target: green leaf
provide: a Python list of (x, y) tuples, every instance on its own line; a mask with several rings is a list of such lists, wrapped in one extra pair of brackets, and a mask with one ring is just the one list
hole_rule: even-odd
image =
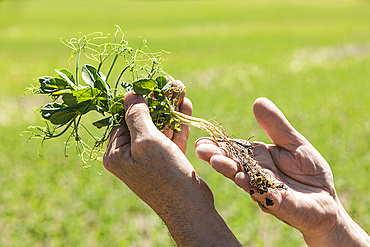
[(93, 123), (93, 125), (100, 129), (100, 128), (108, 126), (113, 123), (114, 118), (111, 116), (106, 118), (105, 118), (97, 121)]
[(124, 107), (123, 103), (119, 102), (115, 102), (113, 106), (111, 107), (111, 111), (110, 109), (112, 115), (116, 114), (117, 113), (123, 112), (124, 111)]
[(53, 103), (49, 103), (43, 106), (40, 110), (42, 117), (47, 120), (56, 125), (63, 125), (76, 116), (81, 114), (83, 115), (93, 110), (99, 111), (99, 108), (88, 100), (72, 106), (68, 106), (68, 105), (55, 102)]
[(104, 93), (100, 90), (96, 88), (89, 87), (85, 87), (83, 88), (78, 90), (72, 91), (61, 91), (55, 92), (51, 95), (56, 96), (64, 95), (63, 96), (62, 100), (63, 99), (64, 103), (68, 105), (68, 106), (72, 106), (88, 100), (93, 100), (98, 98), (99, 96), (100, 101), (108, 100), (104, 97)]
[(87, 64), (86, 64), (82, 66), (81, 72), (83, 80), (89, 85), (94, 88), (97, 88), (110, 95), (109, 89), (109, 85), (105, 82), (105, 75), (102, 73), (97, 71), (97, 70), (94, 66)]
[(73, 119), (79, 115), (79, 113), (75, 111), (69, 110), (65, 111), (62, 111), (54, 113), (49, 119), (52, 124), (57, 125), (63, 125), (69, 122)]
[(73, 94), (72, 92), (64, 94), (63, 93), (62, 99), (64, 103), (65, 104), (69, 106), (69, 107), (73, 107), (77, 105), (78, 103), (76, 98)]
[(156, 78), (157, 86), (158, 84), (158, 89), (162, 89), (168, 82), (166, 78), (163, 76), (159, 76)]
[(42, 93), (52, 93), (60, 90), (64, 90), (68, 88), (68, 84), (65, 80), (48, 76), (44, 76), (39, 78), (40, 85), (40, 89)]
[(157, 87), (157, 84), (155, 80), (151, 79), (139, 79), (133, 83), (133, 90), (136, 94), (143, 95), (149, 94), (151, 92)]
[(149, 99), (148, 97), (147, 102), (149, 108), (153, 106), (159, 105), (160, 103), (160, 102), (154, 99), (150, 98)]
[(100, 79), (96, 82), (98, 82), (95, 86), (95, 87), (100, 89), (105, 92), (110, 96), (108, 97), (112, 97), (112, 95), (110, 93), (110, 87), (108, 83), (106, 81), (106, 77), (104, 73), (100, 72), (99, 73), (99, 77)]
[(106, 82), (106, 76), (103, 72), (99, 72), (99, 75), (101, 79), (105, 82)]
[(161, 91), (165, 92), (171, 88), (172, 86), (173, 81), (172, 80), (168, 81), (167, 80), (164, 76), (158, 76), (156, 79), (158, 86), (158, 87)]
[(93, 110), (100, 112), (100, 108), (96, 105), (92, 104), (93, 103), (89, 100), (82, 102), (73, 107), (70, 108), (70, 109), (78, 112), (83, 115)]
[(40, 109), (42, 117), (45, 119), (49, 120), (52, 124), (58, 125), (62, 125), (67, 123), (79, 114), (78, 112), (73, 109), (66, 106), (66, 105), (59, 103), (55, 102), (53, 103), (49, 103), (45, 105)]
[(75, 89), (75, 82), (74, 78), (72, 74), (69, 70), (65, 69), (61, 69), (59, 70), (55, 70), (58, 74), (60, 78), (65, 80), (68, 84), (69, 86), (72, 90)]
[(51, 116), (57, 112), (65, 110), (67, 107), (64, 105), (60, 103), (54, 102), (55, 103), (50, 103), (46, 104), (40, 108), (40, 110), (42, 117), (48, 120), (49, 120)]
[(100, 89), (94, 88), (85, 88), (76, 91), (71, 94), (76, 98), (77, 103), (83, 102), (87, 100), (92, 100), (97, 97), (102, 96), (103, 96), (103, 94)]
[(161, 101), (162, 101), (166, 98), (165, 93), (166, 92), (156, 89), (157, 90), (153, 91), (153, 96), (154, 96), (156, 100)]
[(81, 71), (82, 78), (86, 84), (87, 84), (92, 87), (94, 87), (95, 77), (96, 79), (97, 70), (94, 66), (86, 64), (87, 65), (83, 65)]

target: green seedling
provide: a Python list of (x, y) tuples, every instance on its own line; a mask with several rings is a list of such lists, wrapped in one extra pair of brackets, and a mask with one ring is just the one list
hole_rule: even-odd
[[(123, 100), (127, 91), (132, 91), (137, 94), (143, 95), (147, 102), (153, 123), (160, 130), (168, 128), (176, 132), (181, 131), (181, 124), (187, 124), (204, 130), (219, 143), (226, 146), (232, 156), (244, 169), (249, 176), (251, 185), (257, 188), (258, 192), (262, 194), (273, 188), (282, 187), (282, 183), (274, 183), (268, 177), (258, 166), (253, 157), (253, 143), (246, 141), (231, 138), (221, 126), (202, 119), (186, 115), (175, 110), (178, 100), (172, 97), (176, 94), (178, 98), (182, 90), (172, 85), (174, 81), (164, 70), (162, 66), (166, 52), (151, 52), (144, 40), (137, 49), (132, 48), (124, 38), (123, 31), (118, 27), (111, 41), (111, 36), (100, 33), (85, 35), (62, 42), (72, 50), (70, 60), (75, 59), (75, 69), (74, 74), (66, 69), (55, 70), (55, 76), (43, 76), (38, 79), (38, 85), (28, 89), (28, 93), (47, 95), (51, 101), (37, 109), (45, 121), (45, 127), (31, 126), (27, 129), (32, 138), (40, 138), (42, 144), (49, 139), (66, 136), (65, 151), (74, 144), (84, 166), (88, 166), (90, 160), (99, 160), (104, 150), (104, 146), (113, 127), (119, 125), (126, 126)], [(85, 116), (92, 112), (96, 112), (100, 118), (92, 120)], [(91, 125), (95, 126), (98, 130), (91, 131)], [(90, 61), (81, 65), (84, 60)], [(91, 61), (96, 65), (91, 65)]]

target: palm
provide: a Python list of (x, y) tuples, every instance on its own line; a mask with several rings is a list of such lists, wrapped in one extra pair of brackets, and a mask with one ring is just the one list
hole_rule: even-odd
[[(258, 203), (263, 211), (271, 214), (291, 225), (301, 230), (308, 229), (331, 229), (333, 221), (330, 217), (334, 216), (336, 212), (331, 212), (333, 204), (337, 203), (332, 174), (329, 166), (325, 160), (306, 139), (293, 128), (282, 114), (271, 102), (266, 99), (261, 99), (255, 102), (254, 110), (256, 118), (262, 128), (274, 143), (274, 145), (261, 143), (256, 143), (254, 154), (259, 166), (274, 179), (279, 179), (288, 187), (285, 189), (270, 190), (269, 192), (262, 195), (258, 193), (251, 193), (252, 199)], [(225, 157), (225, 153), (219, 145), (209, 138), (204, 138), (197, 141), (196, 146), (198, 157), (210, 163), (216, 170), (234, 181), (239, 186), (249, 193), (257, 190), (249, 184), (249, 178), (231, 157)], [(266, 203), (266, 198), (274, 200), (274, 205), (270, 206)]]
[[(309, 144), (302, 145), (292, 151), (272, 145), (266, 145), (261, 143), (255, 150), (256, 158), (260, 166), (266, 170), (275, 177), (278, 177), (288, 188), (287, 192), (286, 190), (272, 196), (278, 202), (279, 208), (274, 208), (262, 207), (264, 211), (271, 213), (280, 219), (298, 228), (314, 228), (318, 226), (323, 226), (323, 223), (331, 224), (331, 221), (326, 218), (335, 212), (330, 212), (331, 209), (330, 204), (335, 203), (336, 196), (333, 184), (332, 174), (327, 163), (317, 151)], [(259, 199), (263, 199), (262, 195)]]

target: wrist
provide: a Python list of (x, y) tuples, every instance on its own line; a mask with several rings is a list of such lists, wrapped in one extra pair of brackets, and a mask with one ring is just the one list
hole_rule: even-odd
[(204, 181), (203, 181), (193, 172), (189, 178), (191, 181), (186, 184), (186, 188), (182, 188), (182, 190), (178, 191), (176, 197), (169, 198), (165, 203), (165, 204), (153, 209), (160, 217), (167, 226), (172, 237), (178, 246), (241, 246), (240, 244), (216, 210), (214, 206), (213, 196), (211, 191)]
[(305, 240), (308, 246), (366, 246), (370, 245), (370, 238), (368, 234), (356, 223), (353, 220), (348, 214), (339, 201), (338, 200), (337, 207), (337, 213), (335, 218), (335, 222), (330, 229), (320, 229), (320, 231), (314, 231), (306, 233), (302, 232)]

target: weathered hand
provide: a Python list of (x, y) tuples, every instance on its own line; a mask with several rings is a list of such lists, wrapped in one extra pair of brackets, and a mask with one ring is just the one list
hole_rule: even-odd
[[(226, 242), (236, 247), (239, 243), (218, 214), (214, 207), (212, 194), (207, 185), (196, 174), (193, 167), (184, 155), (186, 148), (186, 143), (189, 133), (189, 128), (183, 125), (181, 133), (166, 132), (168, 138), (156, 128), (151, 119), (145, 99), (132, 93), (127, 93), (125, 99), (126, 120), (129, 131), (123, 127), (118, 127), (112, 131), (111, 138), (103, 160), (104, 165), (107, 169), (121, 180), (159, 215), (167, 226), (175, 242), (180, 246), (225, 246)], [(192, 110), (191, 102), (182, 95), (180, 99), (179, 110), (183, 113), (190, 115)], [(219, 235), (221, 239), (214, 237)]]
[[(281, 112), (272, 102), (265, 98), (259, 98), (254, 105), (254, 113), (259, 124), (275, 145), (256, 143), (254, 154), (259, 166), (274, 179), (278, 178), (285, 183), (288, 189), (270, 189), (268, 193), (261, 194), (255, 193), (256, 189), (249, 184), (249, 178), (239, 165), (227, 151), (224, 147), (209, 138), (201, 138), (196, 143), (196, 150), (198, 157), (210, 163), (214, 169), (229, 178), (251, 195), (252, 199), (258, 203), (263, 211), (271, 214), (290, 225), (300, 230), (304, 236), (307, 244), (318, 246), (351, 246), (355, 243), (361, 245), (367, 242), (356, 241), (351, 238), (353, 234), (363, 236), (366, 241), (367, 234), (351, 220), (343, 208), (336, 194), (331, 170), (328, 164), (316, 149), (299, 133), (293, 128)], [(272, 199), (275, 204), (268, 206), (266, 202), (266, 198)], [(344, 228), (352, 228), (352, 233), (345, 233)]]

